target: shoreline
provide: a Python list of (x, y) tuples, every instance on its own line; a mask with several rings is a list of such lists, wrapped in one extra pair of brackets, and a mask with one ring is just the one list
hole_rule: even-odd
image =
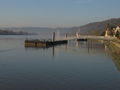
[(111, 43), (115, 46), (119, 48), (120, 50), (120, 42), (112, 41)]

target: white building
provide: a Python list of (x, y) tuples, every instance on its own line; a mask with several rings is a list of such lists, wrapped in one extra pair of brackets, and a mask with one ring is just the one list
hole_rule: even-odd
[(114, 30), (114, 35), (113, 35), (115, 38), (118, 31), (120, 34), (120, 26), (117, 26)]
[(105, 32), (105, 37), (114, 36), (112, 37), (120, 36), (118, 35), (120, 32), (120, 26), (117, 26), (117, 27), (109, 29), (109, 28), (108, 26)]

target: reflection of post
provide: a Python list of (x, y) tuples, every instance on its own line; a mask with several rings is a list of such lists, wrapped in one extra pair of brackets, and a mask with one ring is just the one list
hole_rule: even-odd
[(79, 43), (76, 39), (76, 47), (80, 46), (79, 45)]
[(88, 54), (90, 52), (89, 41), (87, 41), (87, 42)]
[(68, 46), (68, 44), (65, 45), (65, 49), (67, 52)]
[(55, 49), (53, 45), (52, 50), (52, 55), (54, 58), (55, 54)]
[(90, 41), (90, 45), (91, 51), (93, 49), (92, 46), (92, 40), (90, 40), (91, 42)]
[(105, 55), (107, 56), (110, 55), (106, 52), (108, 52), (108, 46), (105, 44), (104, 43)]
[(53, 32), (53, 36), (52, 39), (54, 43), (55, 40), (55, 32)]

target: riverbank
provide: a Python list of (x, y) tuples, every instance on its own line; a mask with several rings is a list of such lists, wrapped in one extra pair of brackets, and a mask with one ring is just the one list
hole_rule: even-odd
[(107, 48), (108, 46), (107, 52), (112, 56), (113, 60), (114, 64), (115, 62), (115, 66), (116, 66), (118, 71), (120, 71), (120, 43), (116, 41), (111, 41), (107, 43)]
[(111, 43), (120, 49), (120, 40), (116, 40), (118, 41), (112, 41)]

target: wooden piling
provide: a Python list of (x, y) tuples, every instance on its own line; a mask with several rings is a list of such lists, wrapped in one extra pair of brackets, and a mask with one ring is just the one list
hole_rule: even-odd
[(53, 38), (52, 39), (54, 43), (55, 40), (55, 32), (53, 32)]

